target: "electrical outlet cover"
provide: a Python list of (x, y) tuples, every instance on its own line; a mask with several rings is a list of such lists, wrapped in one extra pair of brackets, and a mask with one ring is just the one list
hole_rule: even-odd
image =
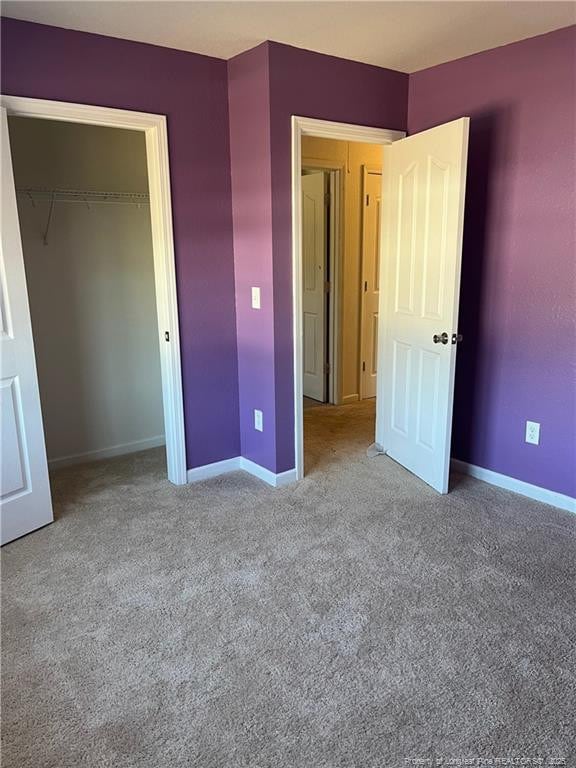
[(537, 445), (539, 444), (540, 432), (540, 423), (530, 421), (526, 421), (526, 428), (525, 439), (526, 443)]

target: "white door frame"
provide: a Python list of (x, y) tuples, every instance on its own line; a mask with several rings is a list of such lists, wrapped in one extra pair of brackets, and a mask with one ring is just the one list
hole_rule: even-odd
[(384, 145), (405, 137), (405, 132), (316, 119), (297, 116), (292, 116), (292, 254), (293, 292), (293, 345), (294, 395), (294, 435), (296, 480), (302, 479), (304, 471), (303, 388), (302, 287), (302, 231), (301, 198), (302, 135), (345, 141), (354, 141)]
[(166, 116), (95, 106), (22, 97), (0, 95), (0, 102), (9, 115), (62, 121), (141, 131), (145, 134), (156, 297), (162, 385), (168, 478), (175, 485), (185, 484), (187, 475), (179, 326), (174, 256), (168, 146)]

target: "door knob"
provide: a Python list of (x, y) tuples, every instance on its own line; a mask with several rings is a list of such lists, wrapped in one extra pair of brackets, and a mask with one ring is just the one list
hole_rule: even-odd
[(448, 343), (449, 338), (447, 333), (444, 332), (440, 335), (434, 334), (433, 338), (433, 342), (436, 344), (441, 343), (445, 345)]
[(455, 344), (462, 341), (464, 339), (463, 338), (462, 334), (457, 333), (453, 333), (451, 339), (452, 344)]

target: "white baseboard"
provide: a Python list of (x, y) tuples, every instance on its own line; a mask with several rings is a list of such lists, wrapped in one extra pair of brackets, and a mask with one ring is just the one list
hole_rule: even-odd
[(239, 456), (233, 458), (194, 468), (187, 471), (187, 482), (191, 483), (206, 479), (234, 471), (243, 470), (274, 487), (280, 487), (293, 482), (297, 479), (295, 468), (282, 473), (276, 474), (248, 459)]
[(451, 459), (451, 467), (455, 472), (468, 475), (488, 483), (570, 512), (576, 513), (576, 499), (569, 496), (534, 485), (525, 482), (457, 459)]
[(281, 487), (297, 480), (296, 469), (289, 470), (282, 473), (276, 474), (248, 459), (241, 457), (240, 461), (242, 469), (257, 477), (270, 485), (274, 487)]
[(342, 404), (346, 404), (359, 401), (359, 395), (357, 394), (349, 394), (351, 395), (347, 395), (342, 398)]
[(240, 457), (234, 457), (232, 458), (216, 462), (187, 470), (187, 482), (191, 483), (203, 480), (227, 473), (240, 470), (241, 468), (240, 461)]
[(110, 447), (57, 458), (48, 460), (48, 465), (50, 469), (56, 469), (64, 467), (96, 461), (145, 450), (165, 445), (165, 435), (160, 435), (150, 438), (116, 445)]

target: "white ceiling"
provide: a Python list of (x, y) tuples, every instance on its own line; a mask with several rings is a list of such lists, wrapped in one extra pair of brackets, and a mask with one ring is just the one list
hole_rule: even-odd
[(572, 2), (515, 1), (491, 0), (438, 2), (434, 0), (394, 2), (333, 1), (299, 2), (246, 2), (239, 0), (230, 2), (171, 0), (133, 0), (97, 2), (80, 0), (52, 1), (5, 0), (2, 4), (2, 15), (21, 19), (191, 51), (227, 59), (266, 40), (273, 40), (312, 50), (407, 72), (413, 71), (576, 23), (576, 4)]

